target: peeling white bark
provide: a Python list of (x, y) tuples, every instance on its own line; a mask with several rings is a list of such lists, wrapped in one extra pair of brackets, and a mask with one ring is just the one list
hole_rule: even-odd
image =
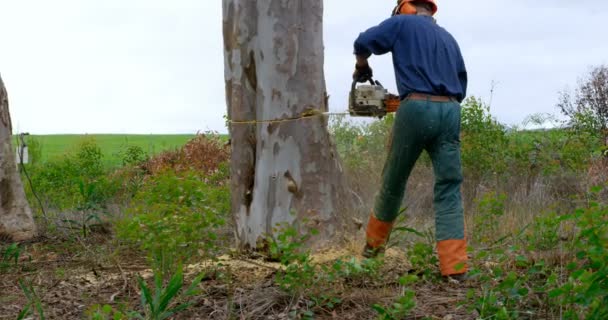
[[(294, 121), (251, 124), (231, 124), (230, 129), (232, 144), (232, 204), (238, 242), (243, 246), (256, 247), (264, 236), (272, 233), (273, 229), (279, 222), (294, 225), (304, 232), (311, 227), (320, 230), (319, 240), (327, 240), (334, 236), (343, 215), (338, 215), (344, 188), (341, 167), (327, 129), (327, 119), (321, 116)], [(228, 114), (233, 121), (282, 119), (298, 117), (307, 110), (327, 111), (325, 82), (323, 73), (322, 0), (223, 0), (225, 57), (225, 73)]]
[(0, 76), (0, 238), (8, 237), (12, 241), (21, 241), (31, 239), (35, 234), (35, 226), (31, 210), (26, 200), (21, 180), (16, 167), (14, 150), (11, 143), (11, 138), (12, 132), (7, 93), (2, 80)]

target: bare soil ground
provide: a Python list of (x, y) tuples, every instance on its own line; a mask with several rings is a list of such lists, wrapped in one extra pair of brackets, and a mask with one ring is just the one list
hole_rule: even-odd
[[(26, 298), (18, 283), (20, 278), (32, 284), (42, 303), (46, 319), (87, 319), (86, 311), (94, 305), (107, 303), (117, 308), (124, 306), (131, 309), (140, 310), (140, 294), (136, 278), (140, 276), (149, 280), (152, 276), (145, 259), (136, 253), (123, 252), (119, 255), (113, 253), (110, 241), (99, 235), (85, 242), (70, 242), (45, 239), (26, 244), (17, 266), (0, 275), (0, 319), (15, 319), (27, 302)], [(308, 310), (310, 301), (305, 297), (295, 297), (286, 293), (274, 284), (273, 278), (282, 265), (252, 258), (223, 256), (219, 258), (221, 272), (209, 275), (200, 285), (201, 293), (196, 299), (196, 303), (173, 319), (292, 319), (294, 310)], [(390, 305), (400, 294), (402, 289), (398, 282), (399, 277), (411, 270), (404, 254), (398, 250), (391, 249), (387, 252), (381, 272), (383, 281), (361, 279), (341, 286), (338, 290), (340, 301), (333, 310), (315, 309), (315, 319), (373, 319), (378, 315), (372, 308), (373, 304)], [(475, 315), (460, 305), (472, 283), (461, 284), (425, 281), (415, 285), (417, 307), (408, 319), (475, 319)], [(353, 255), (352, 249), (343, 248), (324, 251), (314, 256), (315, 261), (321, 263), (334, 261), (341, 257)], [(186, 284), (204, 268), (208, 266), (208, 261), (185, 267)]]

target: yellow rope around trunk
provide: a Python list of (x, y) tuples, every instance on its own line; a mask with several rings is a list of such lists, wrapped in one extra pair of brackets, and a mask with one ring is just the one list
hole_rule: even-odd
[(257, 120), (230, 120), (226, 121), (231, 124), (251, 124), (272, 123), (276, 123), (296, 121), (305, 119), (309, 119), (322, 116), (330, 116), (347, 115), (350, 113), (346, 112), (322, 112), (319, 110), (313, 109), (315, 110), (308, 110), (300, 114), (299, 116), (279, 119)]

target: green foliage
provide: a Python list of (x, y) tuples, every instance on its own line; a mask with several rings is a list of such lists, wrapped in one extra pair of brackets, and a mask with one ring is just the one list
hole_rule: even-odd
[(600, 153), (600, 147), (597, 139), (587, 132), (572, 128), (570, 129), (557, 129), (523, 132), (516, 132), (508, 134), (509, 140), (508, 151), (505, 155), (505, 159), (508, 163), (510, 173), (528, 177), (540, 175), (547, 176), (555, 176), (569, 172), (582, 172), (588, 168), (588, 161)]
[(376, 304), (372, 307), (378, 314), (377, 320), (394, 320), (403, 319), (409, 315), (416, 305), (415, 296), (415, 291), (408, 287), (418, 281), (417, 277), (413, 275), (409, 275), (400, 278), (400, 283), (403, 287), (403, 292), (390, 307), (386, 307)]
[(41, 300), (39, 296), (35, 290), (31, 282), (26, 283), (22, 280), (19, 280), (19, 286), (25, 296), (27, 301), (25, 305), (18, 315), (16, 319), (21, 320), (29, 319), (29, 316), (36, 312), (40, 320), (44, 320), (45, 318)]
[(327, 276), (328, 280), (333, 281), (338, 277), (350, 280), (354, 280), (364, 278), (369, 278), (373, 279), (379, 277), (379, 270), (383, 263), (380, 259), (363, 259), (362, 261), (358, 261), (355, 257), (352, 257), (346, 260), (340, 259), (336, 260), (331, 266), (331, 271), (324, 269)]
[(79, 143), (78, 147), (75, 152), (75, 159), (82, 171), (81, 172), (84, 177), (99, 177), (104, 173), (102, 161), (103, 155), (100, 148), (97, 143), (94, 139), (85, 139)]
[[(577, 210), (574, 214), (561, 217), (562, 220), (573, 220), (579, 232), (571, 245), (576, 257), (575, 261), (567, 265), (569, 276), (566, 282), (549, 293), (550, 296), (557, 299), (559, 305), (566, 306), (565, 319), (603, 319), (608, 318), (608, 206), (604, 203), (594, 201), (586, 208)], [(594, 193), (598, 194), (601, 188), (595, 188)]]
[[(508, 250), (496, 249), (489, 252), (485, 251), (478, 254), (476, 258), (479, 262), (469, 272), (470, 276), (477, 279), (480, 285), (480, 289), (470, 289), (467, 294), (470, 309), (475, 309), (482, 319), (492, 318), (499, 319), (517, 319), (526, 314), (531, 315), (530, 301), (535, 297), (529, 287), (534, 284), (533, 277), (546, 279), (546, 277), (538, 277), (544, 270), (542, 264), (532, 265), (528, 258), (523, 255), (518, 255), (518, 247), (512, 247)], [(481, 260), (486, 259), (496, 262), (490, 264), (486, 269), (481, 267)], [(514, 261), (516, 270), (509, 270), (504, 267)], [(527, 273), (519, 271), (530, 267)]]
[(506, 194), (499, 194), (495, 192), (488, 192), (482, 196), (478, 203), (478, 209), (474, 217), (474, 229), (473, 236), (475, 241), (479, 243), (489, 243), (496, 239), (501, 237), (501, 226), (497, 223), (504, 214), (505, 206), (505, 202), (507, 198)]
[(148, 154), (144, 150), (141, 146), (135, 145), (127, 145), (119, 154), (123, 166), (135, 166), (140, 164), (148, 160), (149, 158)]
[(332, 133), (338, 152), (341, 156), (346, 167), (354, 170), (360, 169), (381, 168), (387, 151), (387, 142), (392, 130), (392, 126), (394, 122), (394, 115), (390, 114), (382, 119), (373, 122), (369, 124), (355, 124), (342, 117), (337, 117), (331, 122), (330, 132)]
[(301, 235), (297, 229), (286, 223), (284, 224), (279, 224), (274, 228), (273, 232), (275, 236), (268, 236), (267, 240), (269, 252), (269, 259), (277, 261), (286, 266), (284, 272), (278, 273), (275, 280), (280, 287), (288, 292), (294, 293), (305, 289), (313, 285), (315, 281), (316, 269), (311, 260), (310, 253), (305, 247), (305, 242), (309, 239), (312, 234), (316, 234), (317, 230), (312, 230), (310, 234)]
[(94, 305), (86, 312), (88, 319), (95, 320), (121, 320), (125, 319), (160, 320), (170, 319), (180, 312), (185, 310), (194, 304), (193, 298), (200, 293), (198, 288), (205, 274), (200, 274), (192, 280), (191, 284), (186, 288), (184, 288), (184, 277), (181, 265), (174, 270), (166, 283), (163, 280), (163, 273), (159, 270), (155, 270), (154, 274), (153, 287), (148, 286), (144, 278), (138, 277), (138, 284), (141, 291), (140, 298), (143, 312), (133, 311), (124, 311), (115, 310), (111, 305)]
[[(181, 260), (213, 256), (218, 239), (217, 228), (223, 225), (229, 211), (230, 195), (227, 186), (211, 184), (194, 172), (188, 172), (180, 174), (169, 171), (149, 178), (136, 194), (126, 211), (126, 217), (117, 223), (117, 234), (118, 238), (138, 247), (147, 253), (152, 262), (158, 265), (161, 270), (172, 270)], [(208, 180), (213, 181), (218, 178), (212, 177)]]
[(165, 151), (174, 149), (184, 145), (184, 144), (196, 136), (194, 134), (172, 135), (162, 135), (98, 134), (88, 135), (32, 135), (27, 137), (27, 141), (30, 148), (30, 155), (32, 146), (31, 141), (36, 140), (42, 147), (40, 157), (33, 158), (37, 165), (63, 158), (65, 154), (71, 153), (73, 148), (79, 144), (82, 140), (91, 139), (96, 141), (104, 155), (103, 163), (105, 168), (113, 168), (121, 165), (123, 158), (122, 156), (125, 149), (130, 146), (136, 146), (145, 151), (145, 153), (151, 156)]
[(313, 235), (319, 234), (317, 230), (311, 230), (310, 234), (301, 235), (296, 228), (288, 223), (282, 223), (276, 225), (273, 229), (273, 234), (276, 236), (268, 236), (267, 241), (269, 248), (269, 258), (273, 261), (278, 261), (285, 265), (288, 265), (294, 262), (302, 263), (310, 260), (309, 251), (305, 249), (305, 243)]
[(88, 319), (93, 320), (122, 320), (129, 319), (126, 314), (120, 311), (116, 310), (110, 305), (94, 305), (88, 309), (86, 313)]
[(28, 168), (36, 191), (50, 207), (62, 210), (88, 206), (103, 207), (106, 203), (116, 192), (117, 188), (108, 177), (102, 162), (103, 156), (95, 140), (82, 140), (73, 152), (67, 154), (61, 158)]
[(21, 254), (21, 247), (16, 243), (5, 246), (0, 246), (0, 274), (1, 274), (7, 271), (12, 267), (17, 266), (19, 258)]
[(295, 297), (305, 297), (309, 299), (308, 307), (311, 309), (291, 311), (290, 315), (295, 318), (310, 319), (314, 318), (316, 308), (324, 311), (333, 310), (342, 302), (337, 291), (341, 283), (363, 280), (366, 284), (370, 280), (379, 277), (379, 269), (383, 263), (380, 259), (365, 259), (361, 261), (354, 257), (334, 260), (331, 264), (314, 262), (304, 244), (313, 235), (317, 233), (313, 230), (307, 234), (302, 235), (292, 226), (285, 224), (278, 224), (274, 231), (275, 236), (267, 239), (270, 260), (279, 261), (286, 267), (276, 274), (275, 283), (286, 292)]
[[(573, 214), (559, 215), (551, 213), (537, 217), (526, 235), (525, 250), (515, 245), (506, 250), (498, 249), (478, 253), (469, 274), (480, 282), (480, 290), (470, 290), (468, 294), (469, 306), (477, 311), (481, 318), (510, 319), (518, 319), (525, 315), (538, 318), (539, 307), (546, 305), (550, 306), (549, 311), (565, 319), (605, 319), (608, 315), (608, 235), (608, 207), (603, 201), (590, 201), (587, 206), (576, 210)], [(547, 257), (565, 252), (573, 252), (573, 256), (560, 256), (558, 268), (555, 262), (533, 259), (527, 255), (531, 252), (543, 252)], [(563, 242), (560, 236), (566, 226), (571, 226), (574, 237), (572, 241)], [(590, 195), (597, 198), (602, 188), (595, 188)]]
[(531, 226), (530, 231), (526, 233), (526, 244), (529, 250), (552, 250), (558, 247), (560, 240), (560, 229), (562, 222), (558, 215), (554, 213), (548, 213), (536, 216)]
[(195, 295), (198, 293), (197, 288), (204, 276), (203, 274), (198, 275), (186, 290), (182, 292), (183, 282), (183, 273), (180, 265), (169, 280), (167, 285), (163, 285), (163, 274), (160, 272), (155, 272), (154, 277), (154, 288), (148, 287), (143, 279), (139, 276), (138, 281), (141, 291), (141, 303), (142, 307), (145, 311), (145, 317), (137, 313), (129, 314), (136, 319), (157, 320), (163, 320), (171, 318), (177, 313), (183, 311), (193, 304), (192, 302), (172, 303), (181, 296), (186, 299)]
[(415, 268), (421, 272), (424, 278), (433, 278), (433, 275), (436, 275), (437, 267), (438, 260), (436, 256), (433, 252), (433, 247), (431, 244), (423, 242), (416, 242), (407, 250), (407, 254), (409, 259), (413, 266), (417, 266)]
[(97, 192), (98, 184), (96, 183), (85, 184), (85, 181), (80, 181), (78, 185), (78, 191), (82, 200), (77, 205), (75, 218), (67, 219), (62, 219), (74, 230), (78, 230), (82, 237), (86, 238), (91, 231), (93, 227), (102, 225), (101, 215), (103, 214), (103, 202), (96, 198), (99, 193)]
[(311, 236), (317, 234), (316, 229), (307, 234), (302, 235), (292, 226), (285, 224), (279, 224), (274, 230), (275, 237), (268, 237), (267, 241), (269, 248), (269, 259), (276, 261), (280, 261), (286, 268), (275, 276), (275, 282), (283, 289), (291, 294), (309, 294), (319, 307), (319, 301), (331, 301), (334, 297), (330, 294), (335, 290), (330, 286), (340, 281), (354, 281), (361, 278), (376, 277), (382, 262), (376, 259), (366, 259), (359, 261), (353, 257), (349, 259), (338, 259), (329, 265), (316, 263), (312, 261), (310, 254), (305, 245)]
[(481, 100), (474, 97), (470, 97), (462, 103), (461, 121), (462, 141), (461, 145), (462, 153), (462, 163), (469, 176), (472, 176), (478, 179), (489, 176), (496, 173), (501, 173), (506, 170), (506, 166), (503, 160), (507, 144), (507, 140), (505, 127), (497, 121), (491, 116), (489, 106), (483, 103)]
[[(403, 221), (399, 221), (391, 234), (391, 238), (394, 239), (398, 239), (400, 234), (408, 234), (414, 236), (414, 239), (407, 244), (407, 256), (409, 261), (422, 279), (436, 280), (439, 276), (438, 271), (438, 258), (434, 252), (435, 242), (436, 244), (435, 237), (433, 230), (429, 229), (425, 231), (419, 231), (413, 228), (402, 225)], [(393, 246), (393, 240), (390, 241), (389, 246)], [(400, 240), (396, 240), (395, 245)]]

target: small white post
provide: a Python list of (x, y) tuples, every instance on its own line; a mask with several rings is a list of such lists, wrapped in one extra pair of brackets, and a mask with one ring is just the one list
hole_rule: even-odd
[(27, 164), (29, 160), (28, 146), (26, 145), (19, 145), (16, 149), (16, 163), (19, 164), (24, 163), (22, 164)]

